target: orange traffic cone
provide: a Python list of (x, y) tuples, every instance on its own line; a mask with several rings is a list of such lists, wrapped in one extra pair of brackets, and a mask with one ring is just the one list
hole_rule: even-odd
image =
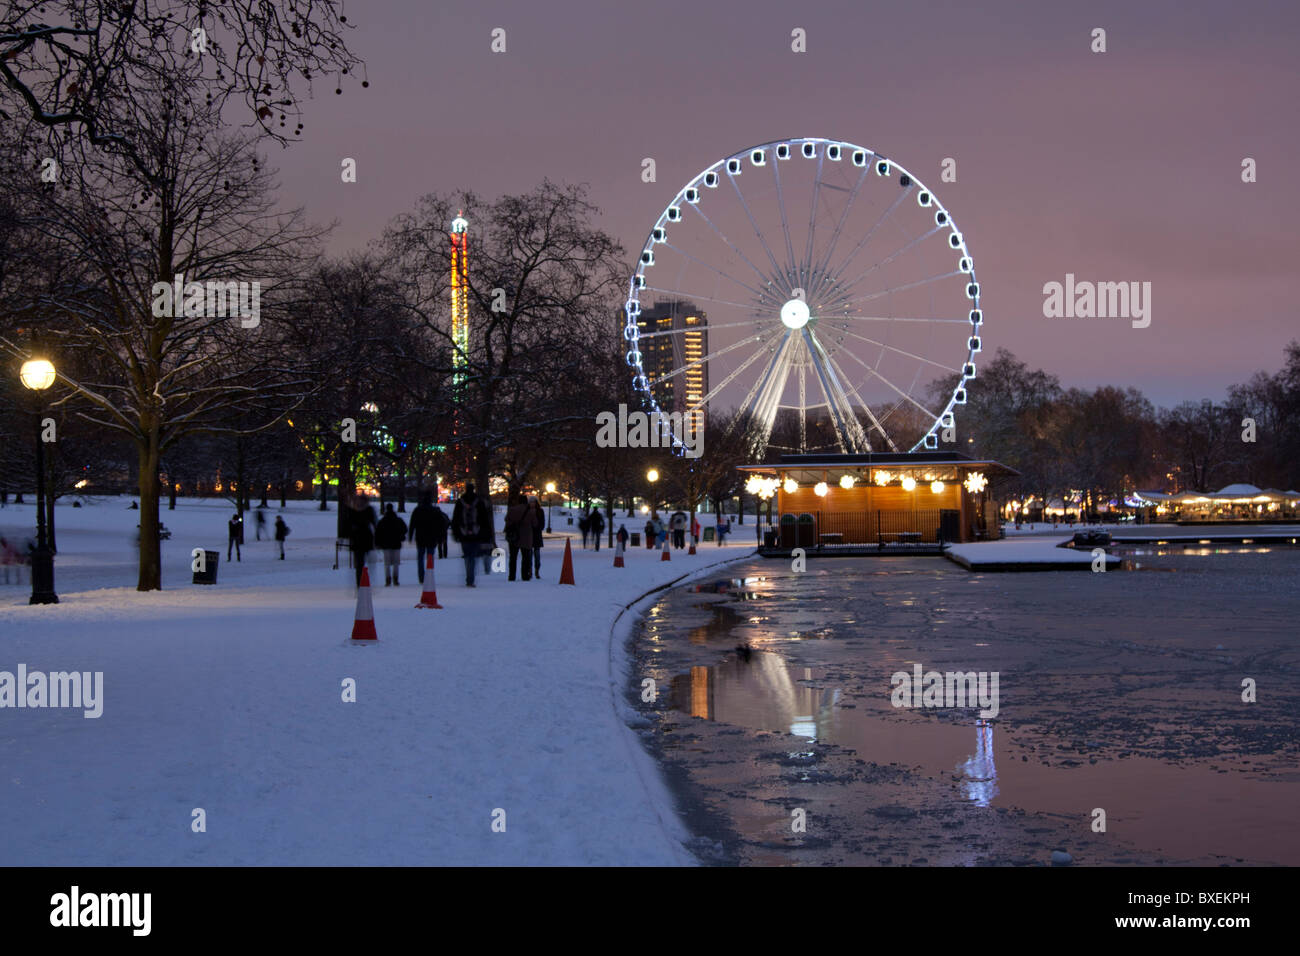
[(434, 557), (431, 550), (427, 555), (427, 561), (424, 588), (419, 603), (414, 607), (440, 609), (443, 607), (438, 602), (436, 594), (436, 585), (434, 575)]
[(661, 550), (662, 552), (661, 562), (670, 561), (670, 545), (668, 540), (665, 540), (664, 545)]
[(566, 537), (566, 541), (561, 574), (559, 581), (560, 584), (576, 585), (574, 574), (571, 549), (571, 543), (570, 539)]
[(688, 551), (688, 555), (693, 555), (697, 554), (696, 546), (694, 537), (692, 537), (689, 547)]
[(370, 590), (370, 582), (367, 568), (363, 566), (357, 596), (357, 604), (354, 624), (351, 639), (355, 641), (362, 640), (377, 640), (377, 635), (374, 623), (373, 604)]
[(624, 552), (624, 545), (621, 539), (617, 542), (613, 566), (617, 568), (621, 568), (625, 567)]

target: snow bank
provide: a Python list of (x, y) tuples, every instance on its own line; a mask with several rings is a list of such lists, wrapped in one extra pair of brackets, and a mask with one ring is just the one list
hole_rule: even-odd
[[(971, 571), (996, 571), (1091, 570), (1093, 555), (1091, 549), (1075, 549), (1058, 547), (1063, 543), (1072, 540), (1072, 535), (1064, 537), (1039, 537), (1031, 539), (1003, 540), (949, 545), (945, 556)], [(1121, 562), (1118, 557), (1106, 555), (1107, 568), (1117, 568)]]

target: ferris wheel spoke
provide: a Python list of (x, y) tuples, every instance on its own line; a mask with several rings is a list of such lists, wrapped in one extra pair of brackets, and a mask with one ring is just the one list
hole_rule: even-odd
[(734, 175), (728, 172), (728, 177), (741, 203), (747, 217), (757, 237), (772, 265), (774, 275), (783, 275), (782, 271), (760, 228), (755, 220), (751, 209)]
[(813, 251), (815, 242), (816, 223), (824, 163), (825, 149), (823, 148), (818, 154), (816, 175), (814, 180), (812, 201), (810, 205), (808, 233), (805, 258), (801, 264), (800, 283), (811, 282), (812, 274)]
[(856, 286), (869, 275), (894, 261), (900, 256), (930, 236), (939, 231), (942, 227), (937, 225), (906, 243), (889, 256), (881, 260), (850, 282), (840, 287), (840, 295), (848, 294)]
[(700, 208), (700, 204), (687, 204), (712, 230), (716, 236), (732, 249), (735, 254), (752, 269), (762, 282), (767, 282), (769, 277), (756, 267), (744, 253), (729, 239), (724, 235), (712, 221)]
[(724, 323), (715, 325), (711, 324), (703, 326), (685, 326), (681, 328), (651, 332), (641, 333), (637, 336), (638, 340), (684, 334), (692, 332), (707, 331), (714, 331), (722, 329), (743, 327), (752, 328), (757, 318), (746, 321), (730, 323)]
[(780, 396), (784, 390), (791, 367), (790, 345), (793, 340), (793, 333), (788, 330), (767, 368), (764, 375), (751, 393), (751, 397), (743, 407), (749, 407), (749, 401), (753, 401), (753, 413), (762, 425), (764, 432), (763, 437), (764, 445), (771, 432)]
[(911, 189), (901, 192), (895, 199), (881, 214), (877, 220), (858, 242), (845, 260), (832, 272), (827, 274), (817, 288), (819, 292), (828, 285), (833, 286), (861, 250), (870, 240), (879, 228), (892, 214), (902, 202)]
[(819, 275), (824, 275), (831, 259), (848, 216), (866, 178), (869, 170), (869, 165), (864, 167), (853, 187), (834, 231), (827, 249), (816, 268), (815, 273)]
[(947, 273), (932, 276), (909, 283), (868, 294), (835, 302), (827, 308), (840, 308), (855, 303), (870, 301), (888, 295), (919, 287), (937, 281), (961, 274), (960, 270), (954, 270)]
[[(859, 406), (866, 414), (874, 427), (881, 435), (892, 451), (898, 452), (899, 448), (888, 433), (883, 427), (883, 420), (878, 420), (869, 405), (860, 394), (840, 365), (835, 361), (834, 357), (828, 354), (827, 358), (832, 367), (836, 369), (843, 381), (847, 383), (846, 387), (857, 400)], [(869, 432), (864, 431), (863, 438), (867, 451), (873, 451), (870, 441)]]
[(917, 360), (960, 375), (961, 370), (926, 358), (906, 350), (858, 334), (847, 329), (839, 329), (844, 334), (862, 341), (909, 357)]
[(793, 269), (795, 263), (786, 208), (784, 199), (780, 174), (780, 160), (771, 163), (775, 180), (783, 234), (790, 268)]
[(675, 377), (712, 360), (756, 341), (760, 341), (768, 332), (763, 331), (718, 350), (686, 364), (654, 380), (651, 384), (654, 385)]
[(933, 421), (937, 421), (939, 417), (917, 401), (909, 394), (900, 388), (855, 354), (851, 352), (846, 352), (860, 364), (873, 376), (881, 381), (899, 395), (902, 400), (910, 403), (923, 412)]
[(938, 317), (879, 316), (856, 315), (845, 313), (825, 317), (825, 321), (833, 323), (845, 320), (876, 322), (933, 322), (966, 325), (970, 324), (969, 318), (960, 319), (956, 318)]
[(829, 355), (810, 329), (805, 327), (803, 332), (813, 365), (833, 416), (838, 422), (837, 431), (841, 447), (845, 452), (862, 449), (866, 440), (850, 402)]
[(713, 388), (696, 403), (688, 408), (688, 412), (693, 413), (707, 406), (717, 395), (737, 378), (764, 353), (767, 348), (767, 343), (763, 343), (754, 353)]
[[(702, 260), (698, 257), (679, 248), (670, 243), (663, 243), (666, 247), (671, 249), (688, 259), (751, 292), (757, 297), (761, 297), (762, 293), (754, 287), (745, 283), (726, 272)], [(767, 277), (762, 277), (765, 282)]]
[[(655, 292), (674, 299), (688, 300), (692, 302), (702, 301), (749, 310), (754, 308), (753, 303), (741, 303), (673, 289), (651, 286), (644, 286), (645, 291)], [(776, 314), (776, 310), (769, 310), (766, 314)], [(720, 325), (709, 328), (723, 328), (728, 326)], [(656, 333), (660, 334), (670, 334), (668, 333)]]

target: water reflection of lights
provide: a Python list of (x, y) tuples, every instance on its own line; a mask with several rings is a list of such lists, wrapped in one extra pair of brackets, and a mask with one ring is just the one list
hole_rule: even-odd
[(988, 807), (999, 791), (996, 781), (997, 774), (994, 756), (993, 737), (993, 726), (991, 722), (979, 719), (975, 725), (977, 736), (977, 749), (975, 754), (957, 767), (963, 774), (963, 784), (969, 800), (981, 807)]

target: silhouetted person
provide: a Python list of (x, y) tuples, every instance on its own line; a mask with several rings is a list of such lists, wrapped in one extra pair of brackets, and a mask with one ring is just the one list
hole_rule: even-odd
[(233, 548), (236, 561), (242, 561), (240, 546), (242, 539), (243, 520), (237, 511), (228, 522), (228, 546), (227, 561), (231, 561), (231, 553)]
[(395, 512), (392, 504), (387, 504), (384, 515), (380, 520), (376, 528), (375, 541), (377, 547), (382, 551), (385, 575), (385, 586), (399, 586), (400, 551), (407, 532), (407, 525)]
[(451, 534), (461, 546), (466, 570), (466, 587), (475, 587), (476, 564), (480, 550), (492, 538), (490, 510), (485, 500), (476, 493), (473, 482), (467, 483), (465, 492), (455, 505), (451, 522)]
[(420, 583), (424, 582), (426, 563), (426, 554), (432, 553), (442, 539), (439, 557), (445, 557), (447, 520), (444, 513), (432, 503), (432, 491), (426, 490), (421, 493), (420, 502), (412, 511), (409, 522), (408, 541), (413, 540), (416, 546), (417, 573)]
[(290, 531), (282, 516), (277, 515), (274, 528), (274, 537), (279, 549), (279, 558), (284, 561), (285, 558), (284, 542)]
[(349, 547), (352, 553), (357, 585), (360, 586), (362, 571), (366, 565), (366, 558), (375, 545), (374, 534), (377, 521), (374, 509), (368, 503), (365, 495), (356, 495), (348, 516), (348, 531)]

